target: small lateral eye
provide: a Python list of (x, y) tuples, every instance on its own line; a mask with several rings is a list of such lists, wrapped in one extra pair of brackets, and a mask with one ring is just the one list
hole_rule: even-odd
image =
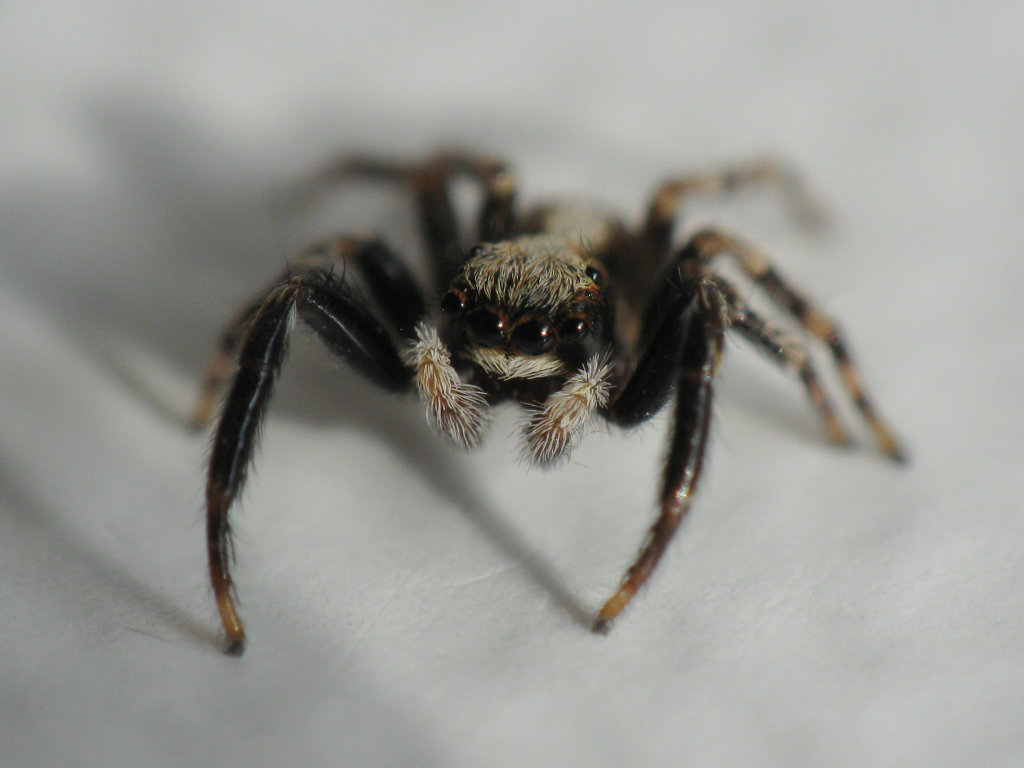
[(521, 353), (528, 356), (536, 356), (548, 351), (555, 345), (555, 335), (550, 325), (546, 322), (537, 318), (531, 318), (519, 323), (514, 329), (511, 335), (512, 342)]
[(459, 291), (453, 289), (448, 291), (442, 299), (440, 307), (443, 314), (453, 316), (461, 314), (465, 309), (467, 305), (467, 299), (465, 295)]
[(592, 280), (594, 284), (600, 286), (603, 282), (603, 274), (596, 266), (591, 265), (586, 267), (585, 272), (586, 276)]
[(494, 347), (500, 345), (504, 339), (507, 325), (505, 320), (492, 309), (485, 307), (477, 307), (466, 314), (465, 321), (467, 330), (471, 338), (478, 344), (485, 347)]
[(565, 319), (559, 326), (559, 334), (563, 341), (579, 341), (589, 333), (590, 329), (586, 321), (581, 317), (573, 316)]

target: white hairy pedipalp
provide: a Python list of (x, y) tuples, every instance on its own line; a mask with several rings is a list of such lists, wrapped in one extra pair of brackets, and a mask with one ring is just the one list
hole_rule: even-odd
[(417, 340), (407, 353), (407, 358), (415, 368), (414, 382), (420, 394), (427, 403), (427, 417), (432, 424), (456, 443), (466, 447), (477, 446), (486, 416), (486, 401), (484, 393), (479, 387), (461, 381), (451, 362), (450, 353), (442, 342), (436, 329), (424, 322), (416, 327)]
[(583, 428), (597, 409), (607, 404), (611, 389), (610, 378), (613, 366), (606, 355), (598, 355), (588, 361), (584, 368), (567, 379), (562, 388), (550, 395), (541, 407), (531, 413), (525, 427), (526, 445), (526, 456), (536, 463), (549, 464), (565, 454), (573, 447)]

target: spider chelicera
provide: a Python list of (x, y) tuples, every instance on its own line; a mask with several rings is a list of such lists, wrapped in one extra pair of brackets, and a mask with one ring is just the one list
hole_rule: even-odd
[[(227, 328), (206, 376), (194, 417), (198, 425), (210, 421), (221, 387), (234, 375), (215, 428), (206, 489), (209, 571), (230, 654), (242, 653), (246, 636), (233, 599), (229, 513), (242, 489), (296, 316), (306, 323), (332, 352), (377, 385), (397, 393), (415, 389), (426, 404), (428, 418), (440, 432), (462, 447), (477, 445), (491, 405), (510, 399), (524, 406), (525, 457), (548, 466), (568, 454), (594, 415), (626, 428), (649, 420), (674, 396), (669, 446), (658, 498), (660, 512), (618, 589), (594, 617), (593, 630), (604, 633), (650, 576), (692, 503), (707, 448), (713, 386), (726, 331), (734, 330), (798, 377), (833, 443), (849, 441), (803, 345), (761, 318), (712, 267), (718, 257), (728, 257), (833, 355), (845, 389), (886, 455), (899, 462), (905, 454), (871, 403), (836, 325), (790, 284), (751, 243), (717, 229), (702, 229), (677, 246), (674, 237), (680, 207), (694, 195), (728, 193), (757, 183), (778, 187), (805, 213), (812, 205), (793, 175), (773, 162), (752, 162), (670, 178), (657, 189), (641, 226), (632, 229), (618, 219), (571, 207), (541, 206), (521, 216), (515, 206), (516, 181), (501, 161), (454, 152), (415, 163), (352, 156), (330, 166), (323, 179), (369, 178), (406, 185), (416, 200), (432, 270), (432, 284), (426, 293), (382, 239), (340, 236), (307, 249), (245, 307)], [(467, 178), (478, 184), (484, 197), (474, 244), (466, 249), (460, 239), (450, 196), (453, 181)]]

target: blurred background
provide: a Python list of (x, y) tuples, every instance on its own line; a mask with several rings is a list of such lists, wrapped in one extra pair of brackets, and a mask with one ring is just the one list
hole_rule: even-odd
[[(1020, 462), (1024, 358), (1017, 304), (1024, 285), (1024, 148), (1024, 10), (1018, 2), (946, 3), (514, 3), (50, 2), (10, 0), (0, 7), (0, 599), (0, 740), (6, 765), (565, 765), (1019, 765), (1024, 753), (1024, 628)], [(801, 231), (771, 194), (693, 206), (683, 226), (717, 223), (758, 242), (843, 324), (879, 404), (907, 441), (913, 462), (903, 470), (884, 462), (847, 408), (860, 445), (848, 452), (828, 446), (796, 383), (736, 343), (722, 373), (709, 474), (693, 514), (652, 582), (607, 639), (590, 636), (584, 624), (615, 586), (651, 520), (667, 425), (663, 417), (630, 435), (598, 424), (568, 464), (549, 473), (519, 463), (519, 414), (502, 409), (481, 452), (460, 453), (431, 434), (418, 403), (374, 391), (299, 333), (266, 429), (258, 470), (237, 517), (239, 588), (252, 646), (241, 660), (222, 658), (206, 577), (201, 502), (207, 438), (182, 426), (210, 351), (231, 313), (310, 239), (342, 231), (380, 231), (416, 263), (420, 247), (407, 198), (383, 187), (349, 187), (301, 201), (294, 189), (336, 154), (357, 148), (415, 158), (445, 145), (507, 156), (517, 170), (525, 203), (557, 197), (597, 201), (636, 221), (660, 177), (768, 152), (793, 161), (832, 213), (824, 232)]]

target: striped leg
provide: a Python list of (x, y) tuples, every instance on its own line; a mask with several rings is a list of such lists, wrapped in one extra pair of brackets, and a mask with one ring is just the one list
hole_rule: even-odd
[(838, 369), (844, 386), (859, 412), (871, 430), (880, 449), (890, 458), (899, 462), (906, 461), (906, 455), (893, 431), (882, 418), (868, 395), (861, 376), (852, 359), (848, 345), (835, 322), (820, 310), (775, 269), (760, 251), (741, 239), (715, 230), (704, 230), (693, 237), (700, 245), (702, 258), (706, 262), (721, 254), (727, 254), (735, 258), (741, 269), (757, 283), (763, 286), (776, 303), (793, 315), (811, 336), (821, 341), (828, 347)]
[(826, 216), (820, 203), (808, 193), (798, 174), (792, 169), (777, 161), (769, 159), (757, 159), (713, 169), (693, 172), (668, 179), (660, 185), (649, 205), (647, 216), (640, 238), (639, 260), (642, 267), (650, 273), (660, 269), (671, 250), (676, 221), (684, 204), (695, 197), (733, 194), (749, 187), (760, 186), (774, 187), (782, 192), (798, 221), (808, 225), (824, 220)]
[(803, 345), (796, 339), (789, 337), (763, 319), (740, 299), (733, 288), (717, 277), (716, 282), (727, 297), (729, 305), (729, 326), (769, 355), (776, 363), (797, 375), (805, 389), (808, 397), (825, 426), (830, 440), (839, 445), (849, 444), (850, 438), (838, 418), (835, 410)]

